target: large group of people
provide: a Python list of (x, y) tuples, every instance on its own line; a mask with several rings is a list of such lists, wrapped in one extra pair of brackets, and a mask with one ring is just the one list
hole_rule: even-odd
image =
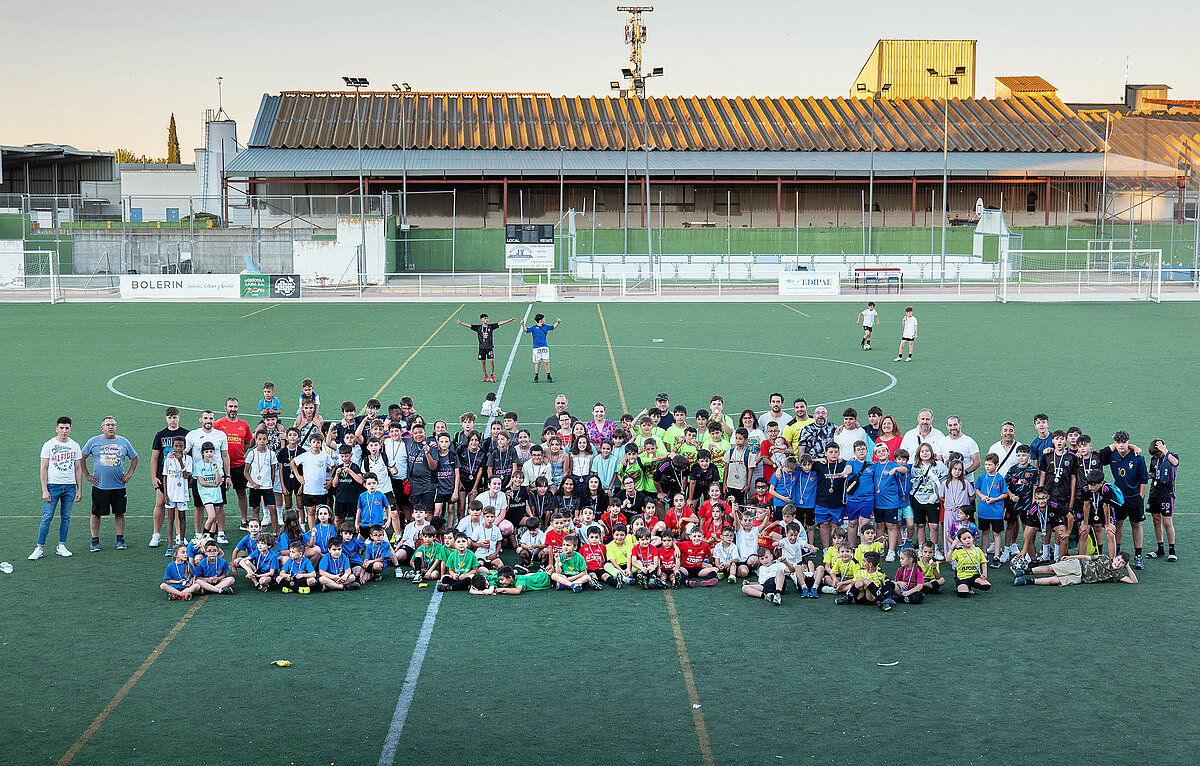
[[(305, 379), (289, 421), (272, 383), (265, 383), (253, 424), (241, 417), (238, 399), (228, 398), (222, 418), (203, 410), (196, 428), (185, 429), (174, 406), (150, 446), (150, 480), (156, 496), (150, 547), (172, 542), (162, 588), (173, 598), (231, 592), (239, 576), (263, 591), (353, 590), (391, 571), (419, 586), (492, 594), (549, 588), (690, 587), (742, 582), (742, 592), (778, 604), (789, 583), (805, 598), (835, 595), (837, 603), (874, 604), (885, 610), (946, 588), (965, 598), (990, 588), (989, 572), (1009, 563), (1017, 583), (1134, 582), (1144, 563), (1142, 522), (1150, 511), (1157, 547), (1146, 556), (1177, 560), (1172, 516), (1178, 456), (1157, 438), (1143, 452), (1122, 429), (1100, 447), (1078, 427), (1052, 431), (1046, 414), (1033, 418), (1034, 438), (1022, 444), (1012, 421), (1001, 424), (999, 439), (984, 452), (952, 414), (939, 431), (930, 408), (919, 411), (915, 427), (903, 431), (897, 418), (872, 405), (864, 423), (850, 406), (835, 423), (826, 407), (796, 397), (789, 412), (780, 393), (769, 395), (766, 409), (727, 414), (722, 395), (692, 412), (663, 393), (638, 414), (609, 419), (605, 405), (596, 401), (587, 420), (572, 415), (566, 396), (558, 395), (540, 430), (522, 427), (518, 412), (502, 411), (490, 395), (491, 417), (462, 413), (454, 430), (446, 420), (426, 421), (408, 395), (386, 408), (372, 398), (362, 411), (348, 400), (327, 421), (312, 381)], [(71, 419), (62, 416), (41, 454), (43, 517), (32, 559), (41, 558), (56, 508), (60, 514), (58, 556), (71, 556), (66, 547), (71, 509), (87, 481), (91, 487), (91, 551), (101, 551), (101, 520), (114, 516), (117, 549), (125, 549), (126, 488), (138, 466), (139, 454), (108, 416), (82, 448), (71, 437)], [(226, 507), (236, 501), (242, 538), (227, 552)], [(1133, 550), (1124, 549), (1127, 523)]]

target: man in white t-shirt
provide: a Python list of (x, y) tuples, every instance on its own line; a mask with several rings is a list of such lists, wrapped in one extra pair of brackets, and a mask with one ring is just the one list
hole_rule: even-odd
[(854, 455), (854, 444), (858, 441), (863, 441), (870, 447), (873, 443), (868, 437), (866, 430), (859, 425), (857, 419), (857, 411), (853, 408), (846, 408), (843, 413), (843, 425), (835, 432), (834, 441), (839, 445), (841, 455)]
[(941, 461), (948, 464), (952, 453), (956, 453), (962, 456), (965, 472), (965, 477), (968, 483), (974, 482), (973, 472), (982, 464), (978, 446), (974, 439), (962, 433), (960, 417), (952, 415), (947, 418), (947, 435), (940, 440), (938, 447), (938, 455)]
[(44, 555), (44, 546), (56, 506), (60, 509), (59, 540), (56, 551), (59, 556), (68, 557), (73, 555), (65, 546), (70, 524), (71, 512), (74, 503), (82, 500), (82, 484), (83, 456), (81, 446), (70, 438), (72, 420), (68, 416), (58, 418), (55, 437), (43, 444), (40, 455), (40, 477), (43, 505), (43, 513), (36, 546), (28, 560), (38, 560)]
[(918, 426), (906, 432), (903, 437), (900, 447), (910, 454), (910, 463), (915, 463), (917, 456), (917, 451), (922, 443), (931, 443), (936, 459), (940, 442), (946, 436), (939, 430), (932, 427), (932, 410), (925, 408), (918, 413)]
[(1001, 439), (991, 446), (987, 453), (996, 454), (1001, 461), (998, 470), (999, 475), (1006, 476), (1009, 469), (1017, 464), (1017, 457), (1016, 450), (1022, 444), (1015, 439), (1015, 426), (1011, 421), (1007, 421), (1002, 424)]
[(909, 305), (905, 310), (905, 315), (902, 321), (902, 339), (900, 343), (898, 354), (894, 361), (901, 361), (903, 355), (905, 342), (909, 343), (908, 354), (906, 361), (911, 361), (914, 343), (917, 337), (917, 328), (918, 324), (917, 320), (913, 314), (913, 308)]
[(776, 422), (781, 430), (793, 421), (794, 417), (790, 414), (782, 411), (783, 397), (781, 393), (772, 393), (769, 398), (769, 408), (758, 418), (758, 427), (765, 432), (768, 423), (772, 421)]

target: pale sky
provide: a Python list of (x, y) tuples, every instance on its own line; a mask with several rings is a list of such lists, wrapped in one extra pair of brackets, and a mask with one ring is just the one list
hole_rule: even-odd
[[(138, 153), (163, 155), (169, 114), (175, 112), (184, 162), (200, 140), (203, 109), (217, 106), (216, 75), (224, 76), (224, 108), (239, 124), (239, 141), (248, 137), (263, 92), (341, 89), (341, 75), (365, 76), (382, 91), (403, 80), (419, 91), (533, 91), (561, 95), (604, 95), (628, 58), (623, 36), (625, 17), (611, 0), (525, 0), (521, 2), (380, 2), (372, 0), (213, 3), (185, 6), (140, 0), (60, 0), (52, 5), (10, 2), (2, 13), (5, 45), (0, 51), (0, 144), (63, 143), (86, 149), (128, 148)], [(1200, 98), (1200, 62), (1193, 45), (1200, 22), (1200, 3), (1171, 0), (1146, 6), (1108, 0), (1012, 0), (1006, 3), (942, 3), (917, 13), (913, 3), (869, 1), (849, 2), (666, 0), (649, 13), (644, 65), (665, 67), (667, 75), (651, 84), (652, 95), (844, 96), (878, 38), (957, 38), (978, 40), (977, 96), (991, 97), (997, 75), (1041, 75), (1056, 86), (1063, 101), (1120, 101), (1128, 54), (1130, 82), (1163, 82), (1173, 87), (1171, 98)]]

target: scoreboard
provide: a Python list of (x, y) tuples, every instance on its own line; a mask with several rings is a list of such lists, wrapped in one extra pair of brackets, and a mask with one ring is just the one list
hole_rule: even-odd
[(551, 224), (507, 224), (505, 244), (506, 269), (550, 269), (554, 267), (555, 253), (555, 226)]

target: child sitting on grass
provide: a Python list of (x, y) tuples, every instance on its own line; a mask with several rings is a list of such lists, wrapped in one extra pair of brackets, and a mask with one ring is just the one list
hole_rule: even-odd
[(283, 594), (298, 593), (304, 595), (308, 595), (317, 581), (317, 575), (311, 563), (305, 556), (305, 543), (301, 540), (295, 540), (288, 549), (288, 559), (282, 562), (278, 578)]
[(578, 540), (574, 535), (567, 535), (561, 542), (561, 552), (555, 557), (554, 568), (551, 578), (557, 585), (558, 590), (571, 590), (576, 593), (580, 592), (584, 583), (597, 590), (602, 588), (601, 584), (589, 575), (586, 562), (583, 556), (576, 551)]
[(772, 550), (768, 547), (763, 547), (756, 553), (759, 564), (757, 569), (758, 583), (745, 582), (742, 586), (742, 593), (755, 598), (761, 598), (772, 604), (780, 605), (782, 601), (782, 595), (785, 589), (788, 569), (784, 562), (776, 561)]
[(649, 529), (644, 526), (638, 526), (634, 531), (635, 543), (630, 553), (630, 570), (636, 582), (644, 589), (648, 589), (652, 587), (663, 587), (660, 577), (659, 549), (652, 545), (652, 537)]
[[(893, 579), (894, 583), (893, 587), (894, 597), (899, 602), (909, 604), (920, 604), (924, 599), (924, 590), (925, 580), (922, 568), (917, 562), (917, 558), (912, 549), (902, 549), (899, 554), (899, 566)], [(929, 556), (932, 562), (932, 550)]]
[(362, 585), (358, 580), (361, 570), (351, 565), (348, 558), (342, 551), (342, 540), (336, 537), (329, 540), (328, 552), (324, 554), (318, 566), (318, 580), (322, 587), (323, 592), (331, 590), (356, 590)]
[(623, 588), (624, 582), (623, 576), (612, 574), (605, 570), (606, 560), (605, 547), (602, 542), (602, 533), (600, 525), (593, 525), (587, 532), (587, 542), (581, 546), (580, 553), (585, 560), (589, 577), (589, 585), (596, 589), (603, 584), (607, 584), (617, 589)]
[(386, 537), (384, 527), (378, 523), (371, 526), (369, 530), (370, 540), (364, 545), (363, 562), (359, 578), (360, 582), (364, 584), (374, 579), (381, 579), (389, 563), (396, 567), (397, 563), (396, 557)]
[(831, 535), (831, 545), (825, 549), (821, 565), (817, 567), (817, 582), (822, 583), (819, 591), (829, 594), (836, 594), (836, 590), (826, 582), (829, 574), (840, 557), (839, 552), (841, 545), (847, 542), (847, 531), (840, 527), (833, 527)]
[(956, 590), (959, 597), (965, 598), (976, 594), (980, 591), (990, 590), (991, 586), (987, 579), (987, 563), (985, 554), (975, 544), (975, 536), (969, 528), (963, 528), (958, 531), (958, 545), (951, 557), (952, 566), (955, 570)]
[[(802, 598), (817, 597), (815, 576), (816, 572), (813, 562), (804, 560), (809, 552), (815, 553), (818, 549), (809, 543), (802, 525), (794, 520), (784, 526), (784, 536), (779, 543), (780, 559), (788, 568), (794, 582), (800, 590)], [(786, 518), (790, 506), (785, 506), (784, 513)]]
[(468, 590), (471, 584), (471, 577), (480, 569), (477, 557), (474, 552), (469, 549), (469, 537), (462, 531), (454, 533), (454, 550), (448, 553), (445, 558), (445, 564), (446, 572), (439, 581), (437, 590), (443, 592), (455, 590)]
[(278, 553), (274, 550), (275, 538), (272, 533), (261, 533), (258, 538), (254, 555), (243, 559), (242, 566), (248, 580), (259, 590), (264, 592), (268, 591), (274, 582), (278, 572), (280, 563)]
[(169, 600), (190, 600), (193, 594), (199, 590), (199, 586), (195, 581), (192, 562), (188, 559), (187, 546), (180, 544), (173, 549), (173, 560), (167, 565), (160, 588), (169, 595)]
[(931, 540), (927, 540), (920, 545), (920, 558), (918, 564), (922, 571), (923, 578), (922, 593), (931, 594), (937, 594), (941, 592), (941, 587), (945, 585), (945, 578), (940, 575), (940, 567), (936, 557), (937, 547)]
[(864, 553), (862, 565), (847, 594), (836, 599), (835, 603), (841, 605), (849, 604), (878, 605), (882, 611), (889, 611), (894, 605), (891, 589), (891, 584), (879, 567), (881, 557), (879, 552), (872, 550)]
[(425, 581), (440, 580), (445, 571), (445, 559), (449, 552), (445, 545), (439, 542), (437, 528), (430, 523), (424, 527), (421, 533), (421, 543), (414, 552), (412, 561), (414, 569), (413, 576), (413, 582), (419, 586)]
[(717, 573), (718, 580), (728, 578), (729, 584), (737, 584), (739, 564), (738, 550), (735, 540), (735, 533), (733, 527), (727, 525), (722, 528), (720, 534), (720, 542), (712, 548), (712, 557)]
[(233, 594), (234, 575), (227, 561), (222, 557), (220, 547), (215, 541), (209, 540), (204, 547), (205, 557), (194, 565), (195, 584), (199, 586), (199, 590), (208, 593), (227, 595)]
[(825, 583), (837, 594), (848, 595), (859, 576), (859, 567), (853, 558), (853, 552), (848, 542), (842, 542), (838, 548), (838, 557), (833, 563), (825, 576)]
[[(633, 546), (633, 538), (628, 534), (626, 526), (622, 523), (614, 525), (611, 532), (612, 538), (604, 547), (605, 558), (604, 571), (622, 584), (630, 584), (634, 582), (630, 572), (630, 556)], [(622, 587), (618, 585), (614, 587)]]
[(715, 586), (718, 581), (716, 577), (717, 569), (710, 563), (711, 547), (705, 542), (703, 532), (700, 527), (694, 525), (688, 534), (689, 539), (685, 541), (680, 541), (676, 546), (679, 552), (680, 565), (685, 584), (689, 587), (693, 588), (697, 586), (708, 587)]
[(547, 548), (546, 535), (540, 528), (540, 521), (534, 517), (526, 519), (524, 531), (519, 535), (517, 551), (519, 564), (530, 570), (547, 565), (549, 561), (549, 553)]

